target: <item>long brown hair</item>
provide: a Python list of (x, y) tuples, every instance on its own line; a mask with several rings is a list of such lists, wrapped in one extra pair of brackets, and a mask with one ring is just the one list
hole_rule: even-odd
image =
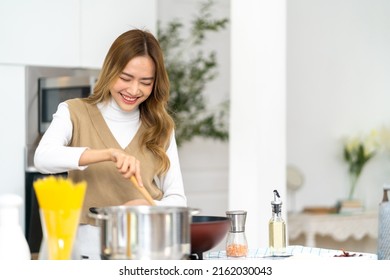
[(170, 85), (166, 69), (164, 64), (163, 53), (157, 40), (150, 32), (137, 29), (133, 29), (122, 34), (113, 42), (107, 54), (105, 59), (92, 95), (87, 98), (88, 103), (95, 104), (108, 101), (110, 97), (110, 87), (114, 83), (129, 61), (135, 57), (147, 55), (152, 59), (155, 65), (155, 79), (153, 89), (151, 95), (143, 102), (139, 105), (141, 121), (146, 128), (145, 132), (142, 136), (140, 146), (149, 149), (160, 161), (160, 167), (157, 174), (163, 174), (169, 169), (170, 161), (165, 152), (168, 146), (174, 127), (174, 122), (167, 110), (169, 95)]

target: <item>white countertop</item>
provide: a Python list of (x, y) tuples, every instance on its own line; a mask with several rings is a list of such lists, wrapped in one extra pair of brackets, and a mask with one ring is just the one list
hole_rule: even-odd
[[(299, 246), (288, 246), (286, 249), (286, 253), (289, 257), (287, 258), (305, 258), (328, 257), (332, 257), (343, 254), (342, 250), (337, 250), (322, 248), (311, 247)], [(249, 250), (248, 255), (245, 259), (261, 258), (282, 259), (286, 259), (286, 257), (271, 257), (268, 248), (253, 248)], [(210, 251), (203, 254), (203, 259), (237, 259), (235, 258), (226, 258), (226, 251)], [(361, 258), (377, 260), (377, 255), (368, 253), (352, 252), (348, 252), (351, 254), (356, 254), (356, 258)]]

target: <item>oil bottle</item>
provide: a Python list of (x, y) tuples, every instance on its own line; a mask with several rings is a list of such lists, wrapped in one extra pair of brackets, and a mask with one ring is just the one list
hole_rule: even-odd
[(269, 248), (272, 256), (282, 256), (286, 254), (286, 224), (282, 217), (281, 212), (281, 208), (282, 202), (279, 194), (277, 190), (274, 190), (274, 199), (271, 203), (272, 209), (272, 216), (269, 222)]

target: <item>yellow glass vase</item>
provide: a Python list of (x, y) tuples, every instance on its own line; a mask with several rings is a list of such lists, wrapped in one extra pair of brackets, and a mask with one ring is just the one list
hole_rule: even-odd
[(47, 258), (51, 260), (66, 260), (71, 259), (72, 250), (74, 245), (76, 235), (83, 202), (87, 186), (85, 182), (74, 184), (71, 180), (60, 177), (49, 176), (34, 182), (34, 187), (39, 205), (40, 209), (40, 214), (45, 245), (47, 248)]

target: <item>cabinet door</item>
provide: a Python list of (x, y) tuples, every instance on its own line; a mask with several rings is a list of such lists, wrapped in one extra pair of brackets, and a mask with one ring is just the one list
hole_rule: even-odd
[(105, 56), (112, 43), (121, 33), (134, 28), (147, 29), (155, 34), (157, 19), (157, 0), (113, 0), (109, 1), (103, 0), (81, 0), (81, 67), (94, 68), (101, 68)]
[(80, 16), (80, 11), (79, 0), (58, 0), (54, 1), (38, 0), (17, 0), (13, 1), (0, 1), (0, 34), (1, 38), (0, 51), (0, 63), (43, 65), (56, 66), (54, 65), (71, 66), (79, 65), (80, 57), (80, 38), (79, 34)]

